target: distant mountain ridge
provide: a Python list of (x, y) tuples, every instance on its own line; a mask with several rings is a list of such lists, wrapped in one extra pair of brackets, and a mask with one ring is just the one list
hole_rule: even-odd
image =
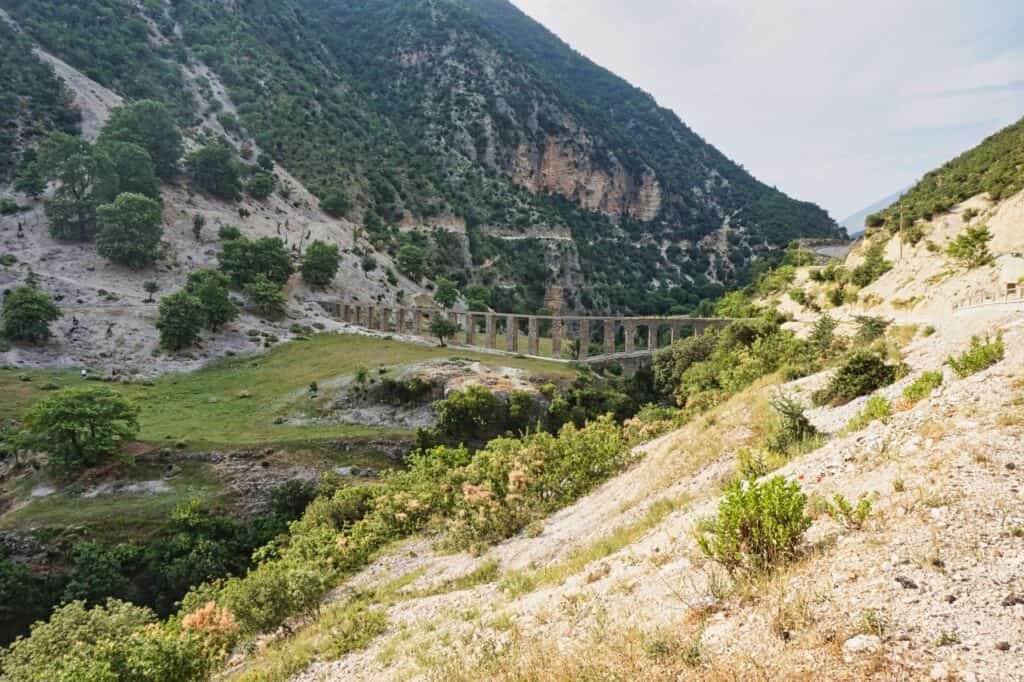
[(854, 239), (858, 237), (865, 231), (867, 218), (871, 215), (875, 214), (887, 208), (897, 201), (907, 190), (906, 189), (888, 196), (884, 198), (840, 221), (840, 225), (846, 229), (850, 238)]
[(378, 251), (393, 254), (410, 242), (430, 254), (429, 276), (485, 287), (491, 307), (530, 313), (551, 302), (551, 291), (566, 292), (556, 304), (565, 309), (648, 313), (685, 310), (745, 279), (748, 266), (800, 237), (841, 237), (842, 230), (820, 207), (792, 199), (748, 174), (643, 92), (589, 61), (505, 0), (251, 0), (245, 3), (199, 0), (141, 4), (128, 0), (0, 0), (2, 6), (29, 38), (127, 99), (154, 98), (170, 104), (192, 138), (206, 141), (217, 134), (202, 124), (201, 95), (212, 87), (207, 72), (223, 83), (233, 106), (216, 114), (226, 129), (250, 139), (322, 199), (332, 197), (344, 216), (363, 227)]

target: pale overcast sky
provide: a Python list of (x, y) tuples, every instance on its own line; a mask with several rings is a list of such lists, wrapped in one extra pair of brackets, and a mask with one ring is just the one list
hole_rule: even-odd
[(762, 180), (796, 197), (819, 203), (839, 220), (911, 184), (924, 173), (1024, 115), (1024, 0), (511, 0), (589, 58), (655, 96), (661, 105), (671, 108), (699, 134)]

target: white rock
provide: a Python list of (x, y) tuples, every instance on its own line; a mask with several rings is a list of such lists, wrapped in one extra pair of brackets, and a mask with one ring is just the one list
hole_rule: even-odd
[(931, 680), (946, 680), (948, 677), (948, 670), (944, 664), (940, 663), (937, 663), (931, 668), (929, 676)]
[(843, 652), (849, 654), (858, 654), (873, 653), (877, 651), (881, 645), (881, 640), (878, 636), (865, 634), (861, 634), (848, 639), (843, 645)]

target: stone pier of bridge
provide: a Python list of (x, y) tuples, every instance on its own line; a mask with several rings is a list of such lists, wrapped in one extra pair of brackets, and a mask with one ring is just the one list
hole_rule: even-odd
[(586, 316), (571, 315), (557, 316), (512, 314), (487, 311), (441, 311), (436, 308), (321, 302), (327, 311), (344, 322), (380, 332), (428, 337), (430, 320), (437, 315), (445, 315), (458, 329), (455, 341), (471, 346), (532, 356), (595, 362), (622, 357), (632, 357), (650, 354), (684, 336), (702, 334), (711, 329), (725, 327), (734, 320), (723, 318), (705, 318), (681, 316), (662, 317)]

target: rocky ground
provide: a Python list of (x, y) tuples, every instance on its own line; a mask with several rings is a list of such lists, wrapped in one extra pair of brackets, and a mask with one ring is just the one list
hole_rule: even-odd
[[(823, 447), (787, 464), (776, 473), (798, 482), (812, 499), (840, 493), (850, 500), (869, 495), (875, 509), (863, 529), (848, 528), (820, 514), (808, 533), (804, 555), (796, 564), (757, 583), (734, 582), (699, 553), (692, 532), (717, 506), (721, 483), (735, 471), (736, 455), (762, 437), (769, 395), (780, 387), (759, 384), (705, 418), (642, 447), (647, 455), (635, 468), (549, 519), (538, 537), (517, 537), (480, 556), (437, 553), (428, 539), (411, 542), (389, 554), (340, 587), (334, 598), (401, 579), (408, 582), (388, 611), (391, 629), (368, 648), (337, 661), (315, 664), (295, 679), (469, 679), (490, 676), (572, 679), (582, 661), (611, 663), (630, 677), (716, 679), (1023, 679), (1018, 665), (1024, 654), (1024, 399), (1024, 320), (990, 315), (950, 321), (939, 334), (919, 338), (905, 350), (912, 376), (884, 392), (895, 396), (918, 372), (938, 368), (949, 354), (963, 350), (971, 334), (1004, 328), (1007, 359), (980, 374), (961, 380), (946, 373), (946, 383), (928, 399), (854, 434), (832, 437)], [(865, 398), (840, 408), (820, 408), (809, 413), (816, 425), (835, 435), (862, 405)], [(496, 561), (498, 577), (466, 590), (454, 590), (448, 581), (488, 565)], [(648, 653), (662, 646), (690, 652), (688, 668), (673, 654), (666, 663)], [(799, 397), (826, 378), (821, 374), (780, 388)]]

